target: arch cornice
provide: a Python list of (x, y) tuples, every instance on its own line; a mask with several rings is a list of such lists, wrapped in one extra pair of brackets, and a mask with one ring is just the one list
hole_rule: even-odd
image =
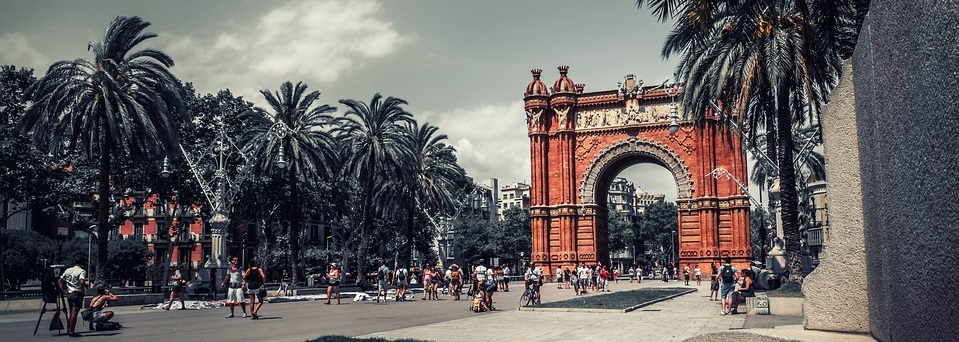
[(677, 200), (692, 200), (693, 184), (688, 168), (682, 159), (662, 143), (645, 139), (629, 138), (612, 144), (597, 154), (582, 178), (580, 199), (580, 203), (595, 203), (596, 187), (600, 178), (615, 164), (624, 158), (636, 156), (651, 158), (657, 160), (672, 173), (677, 183)]

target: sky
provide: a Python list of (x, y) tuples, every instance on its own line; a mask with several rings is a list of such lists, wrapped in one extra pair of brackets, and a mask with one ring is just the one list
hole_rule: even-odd
[[(406, 108), (421, 123), (435, 124), (457, 150), (458, 161), (475, 181), (497, 177), (502, 185), (530, 181), (529, 143), (523, 107), (523, 91), (531, 79), (530, 69), (543, 69), (543, 81), (549, 85), (559, 77), (557, 66), (569, 65), (569, 78), (586, 85), (585, 92), (612, 89), (627, 74), (635, 74), (649, 85), (671, 78), (677, 59), (663, 60), (660, 51), (671, 24), (657, 22), (648, 9), (636, 9), (634, 0), (575, 1), (571, 0), (393, 0), (335, 0), (285, 1), (167, 0), (163, 1), (97, 0), (74, 1), (0, 0), (0, 63), (35, 69), (35, 75), (41, 77), (51, 62), (89, 57), (88, 42), (102, 40), (105, 29), (115, 16), (139, 16), (152, 23), (146, 30), (159, 35), (137, 46), (161, 49), (177, 63), (171, 71), (185, 82), (192, 82), (199, 93), (214, 93), (225, 88), (258, 105), (263, 104), (259, 89), (277, 90), (283, 81), (303, 82), (322, 93), (319, 102), (343, 109), (339, 99), (353, 99), (368, 102), (376, 92), (408, 101)], [(656, 164), (639, 164), (621, 173), (648, 192), (665, 194), (668, 200), (675, 200), (676, 184), (669, 172)]]

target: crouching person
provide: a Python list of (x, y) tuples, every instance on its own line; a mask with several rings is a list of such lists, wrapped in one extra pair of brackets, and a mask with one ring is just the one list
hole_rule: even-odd
[(109, 304), (110, 301), (115, 301), (119, 298), (115, 294), (111, 293), (107, 286), (102, 285), (97, 287), (97, 294), (91, 300), (90, 307), (86, 309), (90, 313), (84, 313), (83, 318), (89, 322), (90, 330), (115, 330), (120, 328), (120, 324), (110, 320), (114, 317), (114, 312), (110, 311), (104, 310)]

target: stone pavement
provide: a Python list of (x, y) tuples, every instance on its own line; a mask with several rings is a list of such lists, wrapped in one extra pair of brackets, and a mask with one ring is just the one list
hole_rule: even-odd
[[(389, 339), (410, 338), (438, 341), (575, 341), (680, 341), (702, 335), (729, 331), (746, 332), (772, 337), (804, 341), (875, 341), (868, 336), (802, 330), (801, 318), (796, 318), (800, 325), (777, 326), (773, 328), (743, 329), (748, 318), (763, 319), (756, 316), (738, 315), (720, 315), (720, 302), (710, 302), (708, 282), (703, 282), (698, 291), (644, 307), (629, 313), (559, 312), (549, 311), (516, 311), (499, 304), (504, 311), (493, 315), (481, 314), (471, 317), (369, 334), (360, 337), (381, 337)], [(629, 290), (640, 287), (683, 287), (682, 282), (645, 281), (640, 285), (622, 282), (610, 285), (613, 291)], [(575, 297), (572, 290), (559, 290), (549, 284), (543, 287), (543, 296), (551, 301)], [(497, 293), (497, 302), (511, 302), (519, 296), (519, 292)], [(728, 340), (720, 335), (713, 338), (703, 335), (701, 341), (721, 341)], [(771, 325), (784, 320), (766, 319)]]
[[(596, 341), (680, 341), (696, 336), (698, 341), (749, 341), (742, 338), (744, 332), (804, 341), (874, 341), (867, 336), (839, 334), (802, 330), (801, 318), (785, 318), (778, 316), (719, 315), (719, 302), (710, 302), (707, 282), (697, 287), (699, 291), (650, 305), (629, 313), (615, 313), (516, 311), (523, 286), (514, 282), (511, 292), (497, 293), (494, 298), (499, 311), (488, 313), (471, 313), (466, 300), (457, 302), (442, 295), (439, 301), (414, 301), (399, 303), (354, 302), (346, 298), (341, 305), (324, 305), (317, 301), (266, 304), (261, 312), (265, 317), (258, 321), (237, 318), (225, 320), (226, 308), (173, 311), (141, 309), (137, 306), (112, 306), (124, 328), (115, 332), (91, 332), (83, 328), (79, 330), (85, 341), (241, 341), (301, 341), (325, 335), (378, 336), (391, 339), (410, 338), (439, 341)], [(0, 340), (11, 341), (62, 339), (46, 329), (53, 313), (46, 313), (37, 337), (32, 335), (38, 311), (0, 313)], [(610, 285), (613, 291), (658, 286), (683, 287), (677, 282), (644, 281), (641, 285), (622, 282)], [(543, 301), (556, 301), (575, 297), (572, 290), (558, 290), (553, 283), (543, 287)]]

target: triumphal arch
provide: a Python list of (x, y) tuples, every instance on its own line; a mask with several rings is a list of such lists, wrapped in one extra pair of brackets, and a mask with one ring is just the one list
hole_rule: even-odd
[(735, 180), (747, 179), (745, 154), (740, 138), (710, 112), (700, 124), (673, 116), (671, 112), (680, 89), (674, 86), (645, 86), (632, 75), (627, 76), (619, 89), (584, 92), (584, 85), (573, 83), (568, 74), (569, 67), (560, 65), (558, 78), (550, 88), (540, 80), (542, 70), (532, 70), (533, 79), (524, 93), (531, 157), (531, 178), (532, 262), (548, 271), (580, 263), (610, 263), (608, 240), (606, 201), (609, 184), (625, 168), (640, 163), (655, 163), (672, 172), (677, 187), (678, 227), (669, 227), (678, 231), (680, 263), (698, 264), (708, 272), (708, 265), (730, 255), (736, 264), (745, 265), (752, 259), (749, 229), (749, 198)]

